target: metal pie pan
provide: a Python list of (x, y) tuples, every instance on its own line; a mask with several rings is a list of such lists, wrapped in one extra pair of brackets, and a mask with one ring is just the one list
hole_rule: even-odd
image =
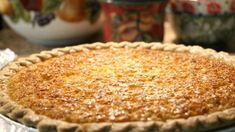
[[(38, 131), (34, 128), (28, 127), (17, 122), (13, 121), (10, 119), (0, 114), (0, 128), (1, 132), (36, 132)], [(215, 130), (208, 130), (208, 132), (235, 132), (235, 124), (231, 124), (226, 127), (223, 127), (219, 129)], [(205, 132), (207, 132), (206, 130)]]

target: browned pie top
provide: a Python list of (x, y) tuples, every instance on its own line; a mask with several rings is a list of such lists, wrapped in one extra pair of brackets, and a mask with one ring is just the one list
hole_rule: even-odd
[(116, 122), (156, 120), (163, 120), (179, 118), (185, 118), (196, 115), (208, 114), (230, 108), (235, 107), (235, 67), (218, 60), (208, 59), (202, 56), (185, 53), (176, 53), (164, 51), (156, 51), (145, 49), (114, 49), (92, 50), (69, 54), (42, 62), (23, 69), (11, 78), (8, 85), (8, 94), (14, 101), (28, 108), (30, 108), (39, 114), (45, 115), (54, 119), (59, 119), (71, 122), (81, 123), (94, 122)]

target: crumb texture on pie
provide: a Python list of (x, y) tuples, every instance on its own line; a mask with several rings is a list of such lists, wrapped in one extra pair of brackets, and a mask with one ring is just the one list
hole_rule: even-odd
[(187, 118), (191, 116), (207, 114), (235, 107), (235, 67), (218, 60), (208, 59), (204, 57), (187, 53), (178, 53), (145, 49), (112, 48), (110, 49), (105, 49), (84, 51), (73, 53), (50, 59), (46, 61), (35, 64), (23, 69), (11, 77), (7, 86), (7, 92), (12, 100), (25, 107), (30, 108), (38, 114), (44, 115), (53, 118), (75, 123), (106, 122), (146, 121), (151, 120), (164, 121), (168, 119)]

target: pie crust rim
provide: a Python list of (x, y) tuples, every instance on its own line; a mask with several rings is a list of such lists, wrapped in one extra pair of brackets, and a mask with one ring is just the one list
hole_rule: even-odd
[(8, 79), (20, 70), (25, 67), (56, 57), (71, 53), (78, 52), (86, 50), (96, 50), (113, 47), (118, 48), (138, 48), (138, 47), (155, 50), (178, 52), (182, 52), (201, 55), (209, 58), (213, 58), (221, 60), (226, 63), (233, 65), (235, 68), (235, 57), (231, 56), (227, 53), (223, 52), (217, 52), (211, 49), (204, 49), (198, 46), (191, 46), (177, 45), (170, 43), (151, 43), (137, 42), (133, 43), (125, 42), (118, 43), (112, 42), (107, 43), (100, 43), (86, 44), (70, 47), (60, 48), (54, 49), (50, 51), (43, 51), (38, 54), (33, 54), (28, 57), (21, 58), (11, 63), (3, 69), (0, 73), (0, 90), (3, 92), (0, 92), (0, 113), (8, 117), (13, 120), (21, 123), (29, 127), (35, 127), (41, 132), (56, 131), (63, 132), (88, 131), (86, 132), (113, 131), (125, 132), (130, 131), (148, 131), (169, 132), (176, 131), (185, 132), (204, 131), (214, 129), (221, 126), (228, 125), (235, 122), (235, 107), (219, 112), (212, 113), (207, 115), (202, 115), (190, 117), (186, 119), (173, 119), (165, 121), (166, 122), (160, 121), (130, 122), (114, 123), (110, 122), (98, 123), (89, 123), (81, 124), (71, 123), (63, 121), (52, 119), (48, 117), (35, 114), (32, 109), (24, 108), (12, 101), (6, 93)]

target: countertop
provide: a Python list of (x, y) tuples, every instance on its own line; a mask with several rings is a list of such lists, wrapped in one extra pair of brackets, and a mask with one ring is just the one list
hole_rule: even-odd
[[(49, 50), (55, 48), (56, 48), (56, 46), (54, 47), (50, 46), (46, 46), (33, 43), (27, 41), (27, 40), (20, 36), (12, 30), (6, 27), (4, 29), (0, 30), (0, 49), (3, 49), (8, 48), (14, 51), (17, 55), (21, 56), (25, 56), (29, 55), (33, 53), (37, 53), (44, 50)], [(164, 42), (173, 42), (175, 38), (175, 35), (170, 23), (168, 22), (166, 22), (165, 25), (165, 29)], [(98, 34), (99, 35), (98, 38), (102, 38), (102, 35)], [(102, 42), (102, 39), (99, 40)]]
[(12, 50), (18, 55), (23, 56), (38, 52), (42, 51), (43, 50), (48, 50), (52, 48), (52, 47), (43, 46), (41, 45), (33, 44), (29, 42), (17, 34), (13, 31), (7, 28), (0, 31), (0, 49), (3, 49), (8, 48)]
[[(0, 49), (10, 48), (12, 50), (18, 55), (21, 56), (26, 56), (33, 53), (37, 53), (43, 50), (49, 50), (57, 47), (45, 46), (29, 42), (22, 37), (20, 36), (12, 30), (8, 28), (3, 28), (5, 29), (0, 30)], [(174, 40), (175, 36), (175, 35), (169, 23), (166, 23), (165, 26), (166, 27), (165, 34), (164, 42), (171, 42)], [(99, 40), (102, 41), (102, 39)], [(101, 36), (100, 38), (102, 38)]]

